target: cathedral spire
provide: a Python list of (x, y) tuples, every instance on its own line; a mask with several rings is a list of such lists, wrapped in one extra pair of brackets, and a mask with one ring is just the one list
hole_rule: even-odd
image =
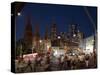
[(30, 15), (29, 17), (28, 15), (26, 18), (26, 30), (28, 30), (32, 31), (31, 19)]
[(46, 26), (45, 30), (45, 34), (44, 37), (46, 41), (49, 37), (48, 28), (48, 27), (49, 26)]
[(40, 37), (40, 32), (39, 34), (40, 29), (39, 31), (39, 26), (36, 22), (35, 28), (34, 26), (35, 30), (34, 28), (34, 36), (36, 37)]
[(32, 38), (33, 40), (32, 27), (31, 20), (30, 16), (27, 16), (26, 19), (26, 24), (25, 29), (24, 38), (26, 46), (26, 50), (33, 48), (32, 47)]

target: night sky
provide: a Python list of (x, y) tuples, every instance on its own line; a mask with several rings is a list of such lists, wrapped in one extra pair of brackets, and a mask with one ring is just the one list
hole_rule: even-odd
[[(21, 15), (16, 17), (16, 40), (17, 40), (23, 37), (24, 35), (25, 28), (26, 24), (26, 20), (27, 16), (31, 16), (30, 19), (31, 17), (31, 22), (33, 30), (34, 32), (34, 27), (36, 24), (37, 22), (39, 25), (40, 30), (40, 34), (43, 38), (45, 32), (45, 28), (48, 24), (49, 29), (51, 25), (54, 21), (57, 25), (57, 31), (60, 32), (68, 32), (69, 28), (69, 25), (72, 24), (78, 24), (79, 27), (78, 27), (80, 31), (84, 33), (85, 35), (85, 37), (91, 36), (94, 32), (94, 30), (93, 26), (86, 13), (83, 6), (79, 7), (81, 6), (77, 6), (61, 5), (53, 5), (49, 4), (51, 5), (45, 4), (46, 5), (42, 4), (37, 4), (27, 3), (21, 11), (21, 13), (20, 11)], [(88, 10), (95, 24), (96, 26), (97, 24), (97, 8), (95, 7), (87, 7)]]

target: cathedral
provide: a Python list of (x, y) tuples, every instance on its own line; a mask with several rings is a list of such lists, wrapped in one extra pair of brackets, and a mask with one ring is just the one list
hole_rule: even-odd
[[(80, 43), (82, 43), (83, 37), (83, 33), (81, 32), (80, 31), (77, 24), (71, 24), (69, 28), (69, 31), (67, 32), (62, 32), (58, 33), (57, 26), (57, 24), (56, 23), (52, 23), (50, 27), (50, 28), (47, 26), (45, 28), (44, 37), (41, 37), (40, 35), (40, 31), (39, 24), (34, 25), (34, 29), (32, 29), (32, 25), (31, 18), (28, 16), (26, 19), (26, 23), (25, 28), (23, 40), (24, 43), (23, 48), (24, 49), (23, 52), (26, 53), (35, 53), (33, 52), (44, 53), (49, 52), (54, 50), (54, 48), (57, 48), (58, 51), (58, 49), (65, 50), (67, 52), (69, 52), (73, 50), (82, 50), (82, 46), (81, 48)], [(48, 30), (50, 29), (50, 31)]]

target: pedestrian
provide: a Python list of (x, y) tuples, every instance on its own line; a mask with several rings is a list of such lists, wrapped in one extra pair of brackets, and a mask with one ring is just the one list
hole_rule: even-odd
[(27, 67), (26, 65), (25, 71), (29, 66), (31, 72), (33, 69), (32, 70), (32, 66), (31, 63), (32, 65), (30, 58), (28, 61)]
[(71, 66), (72, 64), (71, 69), (76, 69), (76, 62), (74, 58), (71, 62)]
[(46, 64), (45, 67), (46, 65), (45, 71), (51, 71), (50, 60), (50, 56), (47, 55), (46, 60)]
[(63, 66), (63, 70), (67, 70), (68, 68), (67, 64), (68, 66), (67, 60), (67, 56), (65, 56), (64, 59)]
[(67, 61), (67, 69), (70, 70), (71, 68), (71, 60), (69, 58)]
[(86, 68), (88, 68), (89, 62), (89, 56), (88, 53), (85, 57), (85, 60)]
[(58, 70), (61, 70), (62, 67), (61, 56), (58, 58)]

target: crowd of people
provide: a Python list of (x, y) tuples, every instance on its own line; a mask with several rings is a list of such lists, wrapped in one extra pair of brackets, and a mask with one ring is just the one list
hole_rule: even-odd
[[(33, 59), (35, 60), (31, 60), (29, 59), (26, 63), (23, 59), (19, 60), (18, 60), (16, 69), (18, 73), (19, 72), (36, 72), (51, 71), (64, 70), (68, 70), (81, 69), (96, 68), (97, 66), (97, 55), (94, 53), (86, 54), (79, 56), (81, 55), (68, 56), (70, 55), (64, 54), (66, 55), (61, 55), (58, 57), (55, 56), (50, 54), (51, 53), (48, 53), (44, 54), (39, 54)], [(19, 65), (23, 65), (20, 69)]]

